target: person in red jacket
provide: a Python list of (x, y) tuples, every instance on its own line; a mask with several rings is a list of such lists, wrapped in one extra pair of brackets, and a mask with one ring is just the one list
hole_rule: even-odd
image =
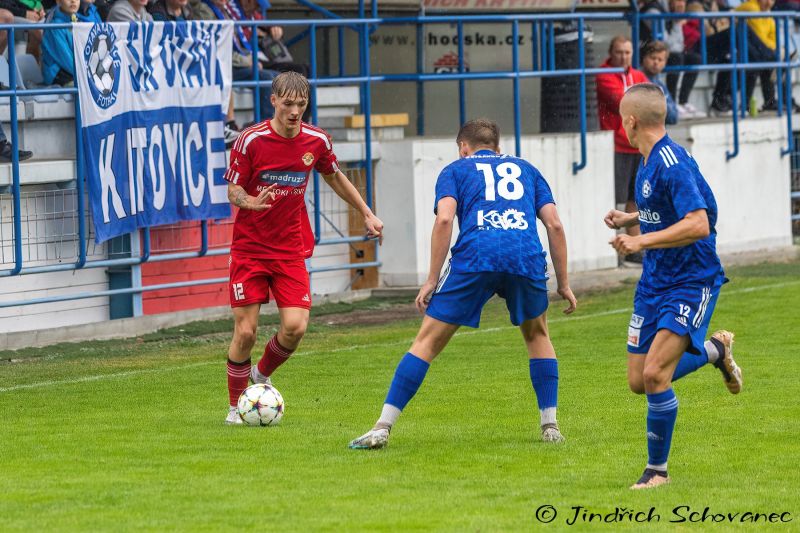
[[(618, 35), (612, 39), (609, 48), (609, 56), (600, 68), (624, 68), (626, 72), (597, 74), (596, 81), (599, 121), (601, 129), (614, 131), (615, 156), (614, 163), (615, 185), (615, 204), (625, 204), (625, 212), (636, 212), (637, 208), (633, 199), (633, 189), (641, 155), (636, 148), (632, 147), (623, 128), (619, 110), (620, 101), (628, 88), (636, 84), (650, 82), (645, 74), (631, 66), (632, 61), (633, 47), (631, 40), (627, 36)], [(638, 229), (629, 228), (629, 234), (638, 234)], [(628, 256), (628, 260), (637, 260), (641, 263), (641, 258)]]

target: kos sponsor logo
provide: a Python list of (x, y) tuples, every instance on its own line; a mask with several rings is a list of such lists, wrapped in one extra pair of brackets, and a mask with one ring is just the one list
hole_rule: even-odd
[(501, 214), (494, 210), (485, 213), (482, 209), (477, 212), (477, 224), (480, 229), (486, 229), (483, 223), (487, 223), (493, 228), (506, 230), (511, 229), (524, 230), (528, 228), (528, 223), (525, 219), (525, 213), (512, 209), (507, 209)]
[(661, 221), (661, 217), (659, 213), (648, 209), (639, 210), (639, 218), (640, 222), (655, 224), (659, 224)]

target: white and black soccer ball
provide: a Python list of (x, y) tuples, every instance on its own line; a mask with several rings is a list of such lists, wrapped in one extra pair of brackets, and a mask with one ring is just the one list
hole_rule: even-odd
[(104, 96), (110, 94), (113, 89), (115, 74), (114, 63), (111, 45), (110, 45), (108, 35), (100, 33), (94, 41), (89, 58), (89, 70), (91, 74), (93, 82), (98, 91)]
[(279, 423), (284, 413), (284, 401), (279, 391), (270, 385), (262, 384), (253, 384), (243, 391), (239, 398), (237, 406), (237, 412), (245, 424), (253, 426), (273, 426)]

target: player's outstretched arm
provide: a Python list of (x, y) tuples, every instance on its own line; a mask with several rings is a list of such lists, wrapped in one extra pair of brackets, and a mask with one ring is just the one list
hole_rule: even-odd
[(457, 204), (455, 198), (447, 196), (440, 199), (437, 205), (436, 218), (432, 232), (431, 243), (431, 259), (428, 277), (419, 292), (415, 302), (419, 311), (423, 314), (435, 289), (443, 266), (446, 259), (451, 240)]
[(618, 235), (609, 242), (619, 254), (624, 255), (638, 252), (644, 249), (672, 248), (686, 246), (704, 238), (710, 234), (710, 227), (706, 210), (699, 209), (688, 213), (685, 217), (676, 223), (662, 230), (636, 236)]
[(557, 210), (554, 204), (550, 203), (543, 206), (537, 214), (538, 217), (545, 226), (548, 238), (550, 253), (552, 258), (558, 286), (557, 292), (568, 302), (568, 306), (564, 311), (565, 314), (570, 314), (577, 308), (577, 301), (569, 285), (567, 269), (567, 247), (564, 229), (559, 217)]
[(341, 171), (337, 170), (334, 174), (323, 174), (324, 179), (337, 195), (363, 215), (368, 237), (373, 238), (377, 238), (382, 244), (383, 234), (383, 222), (375, 215), (349, 180)]
[(272, 207), (272, 203), (267, 203), (275, 199), (275, 194), (274, 189), (278, 186), (275, 184), (271, 185), (260, 191), (259, 195), (256, 197), (251, 196), (240, 186), (232, 183), (228, 183), (227, 190), (229, 201), (234, 205), (241, 209), (245, 209), (257, 211), (264, 211)]

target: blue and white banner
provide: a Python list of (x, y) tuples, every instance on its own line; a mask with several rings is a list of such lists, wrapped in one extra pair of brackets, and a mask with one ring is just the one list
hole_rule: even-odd
[(223, 134), (231, 87), (232, 22), (192, 22), (184, 23), (149, 23), (73, 24), (77, 84), (80, 101), (85, 163), (97, 243), (143, 227), (172, 223), (177, 221), (227, 217), (231, 213), (223, 175), (227, 165)]

